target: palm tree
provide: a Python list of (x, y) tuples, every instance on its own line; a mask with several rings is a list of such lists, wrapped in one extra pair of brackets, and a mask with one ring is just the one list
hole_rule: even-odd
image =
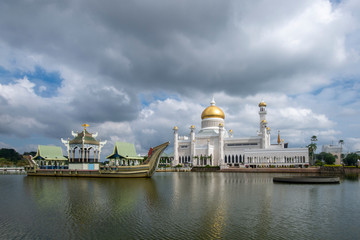
[(312, 161), (312, 164), (314, 164), (314, 159), (315, 153), (317, 149), (317, 144), (315, 143), (318, 139), (317, 140), (317, 136), (313, 135), (310, 140), (311, 140), (311, 144), (310, 144), (307, 146), (309, 150), (309, 156)]

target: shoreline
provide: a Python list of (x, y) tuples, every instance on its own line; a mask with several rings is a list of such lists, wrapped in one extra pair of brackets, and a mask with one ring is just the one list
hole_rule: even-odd
[(157, 169), (157, 172), (214, 172), (249, 173), (304, 173), (325, 174), (360, 174), (360, 168), (338, 167), (320, 167), (298, 168), (228, 168), (224, 169), (208, 168), (204, 167), (202, 168), (198, 168), (194, 169), (188, 168), (173, 168)]

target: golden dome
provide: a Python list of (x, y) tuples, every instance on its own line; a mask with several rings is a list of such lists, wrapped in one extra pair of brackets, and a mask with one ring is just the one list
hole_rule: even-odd
[(263, 101), (262, 100), (259, 104), (259, 107), (266, 107), (268, 105)]
[(196, 127), (193, 125), (192, 124), (190, 128), (193, 129)]
[(202, 112), (201, 119), (212, 118), (220, 118), (225, 119), (225, 115), (223, 111), (219, 107), (215, 106), (215, 103), (214, 98), (211, 102), (211, 105), (208, 107)]
[(266, 120), (262, 120), (261, 123), (267, 123), (267, 121)]
[(176, 126), (172, 129), (174, 130), (178, 130), (178, 127)]

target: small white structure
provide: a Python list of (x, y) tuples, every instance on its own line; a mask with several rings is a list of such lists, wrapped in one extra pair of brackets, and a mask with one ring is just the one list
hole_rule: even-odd
[(72, 131), (73, 138), (71, 141), (68, 137), (68, 141), (61, 138), (62, 143), (66, 146), (68, 154), (69, 164), (69, 169), (78, 170), (99, 170), (99, 163), (100, 155), (102, 147), (106, 144), (107, 141), (97, 141), (96, 138), (98, 134), (97, 133), (93, 134), (88, 132), (86, 129), (89, 125), (83, 123), (84, 131), (75, 133)]
[(178, 136), (178, 127), (174, 126), (174, 156), (173, 167), (179, 164), (193, 166), (218, 166), (225, 168), (230, 166), (235, 167), (302, 167), (309, 164), (309, 156), (307, 148), (288, 148), (284, 141), (280, 139), (280, 133), (278, 133), (278, 139), (277, 144), (270, 144), (270, 134), (271, 130), (268, 126), (266, 118), (266, 108), (267, 104), (262, 100), (259, 104), (259, 118), (260, 116), (258, 136), (243, 138), (233, 138), (233, 130), (227, 131), (225, 128), (225, 114), (220, 108), (216, 106), (213, 98), (209, 106), (202, 112), (201, 117), (202, 121), (200, 130), (196, 135), (194, 124), (190, 128), (190, 136)]

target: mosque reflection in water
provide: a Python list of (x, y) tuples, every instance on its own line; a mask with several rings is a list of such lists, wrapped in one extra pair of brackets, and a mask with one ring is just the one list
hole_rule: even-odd
[[(272, 183), (272, 175), (267, 174), (209, 173), (157, 173), (152, 179), (117, 179), (24, 177), (23, 184), (23, 190), (26, 194), (28, 209), (27, 215), (32, 233), (31, 238), (69, 238), (96, 239), (100, 238), (113, 239), (133, 237), (150, 239), (161, 238), (194, 238), (198, 239), (221, 238), (234, 238), (238, 236), (246, 236), (252, 239), (268, 239), (282, 237), (288, 238), (307, 239), (317, 230), (313, 229), (317, 221), (325, 217), (319, 209), (325, 206), (331, 207), (333, 203), (343, 206), (341, 202), (344, 194), (350, 193), (347, 188), (348, 184), (359, 184), (359, 181), (349, 181), (344, 179), (347, 183), (334, 186), (296, 186)], [(326, 225), (317, 226), (326, 230), (330, 225), (337, 225), (337, 218), (328, 215)], [(326, 234), (340, 237), (339, 229), (330, 229)], [(341, 209), (342, 214), (353, 213), (347, 209)], [(330, 214), (341, 214), (333, 209)]]

